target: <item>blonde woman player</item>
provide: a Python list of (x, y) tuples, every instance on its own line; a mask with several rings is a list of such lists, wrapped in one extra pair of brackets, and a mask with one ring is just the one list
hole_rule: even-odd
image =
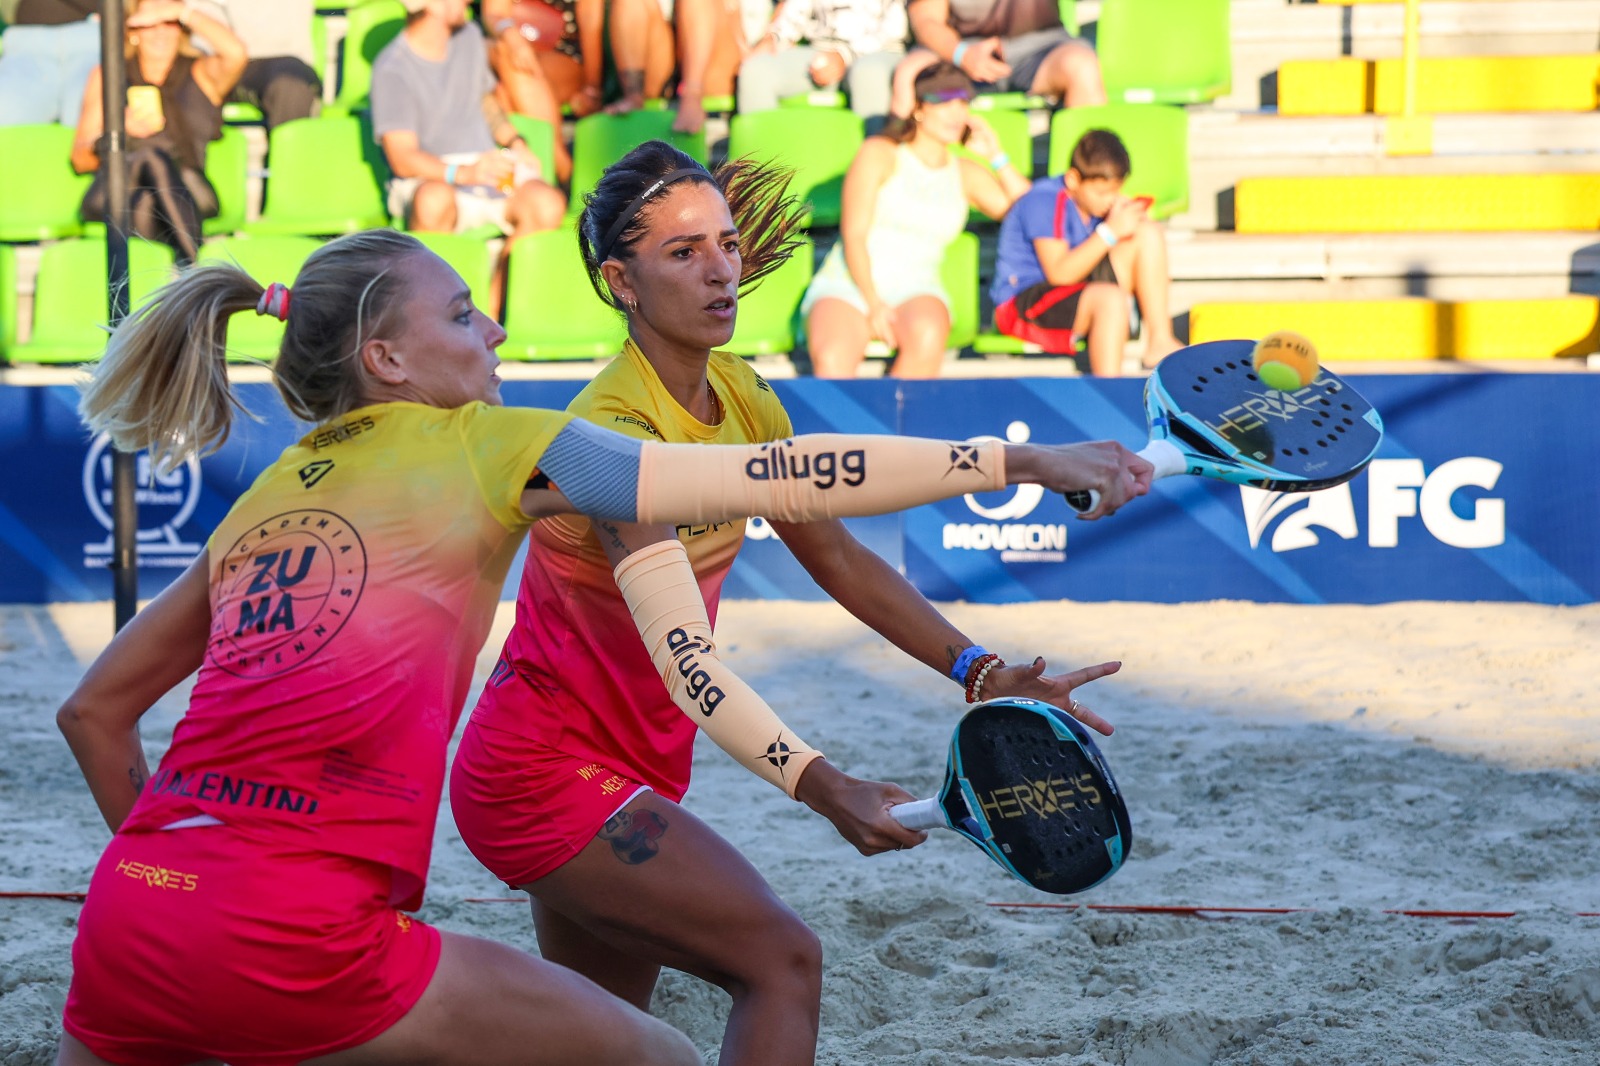
[[(405, 234), (373, 230), (329, 243), (307, 260), (293, 286), (262, 286), (227, 264), (190, 269), (119, 327), (81, 402), (88, 422), (124, 448), (150, 447), (159, 462), (209, 450), (224, 438), (237, 405), (224, 368), (226, 321), (250, 307), (286, 321), (274, 377), (290, 410), (312, 424), (229, 510), (195, 563), (109, 644), (57, 715), (114, 837), (97, 867), (79, 924), (58, 1063), (166, 1066), (216, 1059), (234, 1066), (699, 1062), (685, 1038), (571, 972), (494, 943), (437, 931), (406, 915), (422, 898), (450, 736), (507, 569), (523, 533), (541, 516), (581, 513), (631, 523), (724, 521), (770, 508), (795, 519), (882, 509), (1032, 477), (1059, 489), (1099, 488), (1121, 503), (1145, 488), (1148, 470), (1110, 445), (969, 451), (956, 444), (900, 438), (807, 437), (763, 447), (693, 448), (635, 441), (555, 412), (500, 407), (497, 348), (506, 334), (472, 305), (466, 284), (441, 260)], [(619, 525), (613, 550), (647, 640), (703, 628), (704, 607), (677, 594), (693, 571), (647, 552), (629, 553), (655, 533)], [(188, 708), (153, 778), (142, 754), (136, 723), (157, 698), (198, 669)], [(867, 474), (853, 486), (751, 473), (824, 464), (842, 452), (860, 455)]]
[[(719, 985), (734, 998), (720, 1063), (810, 1063), (817, 1039), (822, 959), (816, 938), (736, 849), (678, 804), (688, 786), (694, 736), (702, 728), (751, 770), (824, 816), (864, 854), (915, 845), (923, 838), (888, 817), (885, 807), (912, 798), (896, 786), (852, 780), (797, 742), (747, 688), (724, 680), (710, 632), (724, 578), (743, 540), (744, 522), (681, 524), (674, 538), (638, 554), (692, 561), (695, 583), (681, 587), (686, 611), (693, 600), (697, 627), (656, 647), (640, 646), (627, 619), (640, 608), (634, 591), (613, 581), (608, 523), (576, 519), (541, 523), (532, 534), (512, 633), (471, 717), (451, 771), (451, 807), (466, 845), (505, 883), (530, 892), (542, 957), (573, 968), (641, 1008), (647, 1008), (661, 965), (676, 967)], [(741, 162), (711, 174), (665, 143), (652, 141), (611, 166), (588, 199), (579, 236), (597, 292), (627, 316), (626, 348), (568, 407), (596, 424), (646, 440), (708, 445), (775, 441), (791, 434), (790, 419), (768, 385), (738, 358), (715, 350), (732, 335), (738, 288), (781, 262), (792, 223), (781, 195), (785, 177)], [(1110, 726), (1071, 699), (1074, 687), (1118, 669), (1109, 663), (1050, 678), (1042, 659), (1007, 667), (955, 629), (893, 569), (857, 542), (839, 522), (779, 523), (778, 532), (822, 587), (862, 620), (912, 656), (965, 684), (969, 699), (1019, 693), (1077, 708), (1083, 720), (1107, 733)], [(742, 716), (770, 723), (743, 746), (723, 739)], [(843, 482), (860, 474), (847, 458), (823, 475)]]

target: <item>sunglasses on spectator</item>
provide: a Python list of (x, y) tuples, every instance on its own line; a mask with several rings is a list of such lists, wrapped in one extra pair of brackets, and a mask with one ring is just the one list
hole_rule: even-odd
[(923, 103), (936, 104), (960, 100), (970, 102), (973, 98), (973, 92), (965, 88), (957, 87), (945, 89), (935, 90), (918, 94)]

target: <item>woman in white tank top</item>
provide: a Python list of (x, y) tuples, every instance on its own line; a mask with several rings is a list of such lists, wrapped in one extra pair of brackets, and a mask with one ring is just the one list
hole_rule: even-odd
[[(840, 236), (815, 277), (802, 304), (811, 359), (817, 377), (854, 377), (870, 340), (879, 339), (898, 351), (889, 373), (904, 378), (938, 376), (950, 327), (950, 302), (939, 277), (945, 249), (964, 229), (970, 205), (997, 220), (1031, 186), (1003, 153), (991, 128), (968, 109), (975, 88), (961, 69), (941, 61), (918, 73), (914, 84), (917, 102), (906, 131), (867, 138), (845, 177)], [(987, 167), (952, 151), (962, 143), (991, 163)]]

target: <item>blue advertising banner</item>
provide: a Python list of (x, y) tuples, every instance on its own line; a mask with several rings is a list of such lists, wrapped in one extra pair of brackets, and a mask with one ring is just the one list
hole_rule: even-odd
[[(1273, 494), (1185, 477), (1170, 479), (1107, 522), (1079, 523), (1060, 499), (1030, 486), (960, 499), (894, 516), (848, 522), (853, 533), (933, 599), (1009, 602), (1057, 598), (1173, 602), (1226, 598), (1264, 601), (1371, 603), (1412, 599), (1585, 603), (1600, 597), (1600, 495), (1594, 473), (1600, 437), (1590, 414), (1600, 403), (1600, 376), (1572, 374), (1363, 376), (1352, 381), (1384, 415), (1387, 439), (1370, 469), (1348, 485), (1313, 494)], [(0, 397), (0, 603), (110, 599), (110, 465), (104, 440), (89, 440), (75, 416), (76, 391), (66, 386), (3, 386)], [(1145, 437), (1139, 381), (1052, 379), (833, 382), (806, 379), (773, 383), (798, 432), (841, 431), (1044, 442), (1111, 437), (1136, 447)], [(244, 384), (238, 393), (263, 422), (242, 421), (219, 454), (160, 477), (140, 460), (140, 595), (153, 595), (193, 558), (220, 517), (265, 465), (302, 432), (267, 384)], [(815, 599), (824, 595), (763, 522), (755, 524), (724, 591), (731, 598)], [(506, 402), (560, 408), (583, 386), (579, 381), (507, 382)]]

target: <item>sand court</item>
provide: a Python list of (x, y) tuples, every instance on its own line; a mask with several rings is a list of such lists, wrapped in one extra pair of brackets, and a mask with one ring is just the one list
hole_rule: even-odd
[[(1600, 606), (1411, 603), (1315, 607), (1225, 602), (1181, 605), (1050, 603), (950, 608), (956, 625), (1010, 659), (1043, 653), (1054, 670), (1121, 658), (1124, 670), (1078, 694), (1119, 727), (1101, 746), (1126, 793), (1135, 833), (1130, 859), (1114, 878), (1080, 897), (1048, 897), (1010, 880), (966, 842), (946, 833), (913, 851), (864, 859), (815, 818), (702, 742), (687, 805), (740, 847), (821, 936), (827, 953), (819, 1063), (1308, 1066), (1592, 1064), (1600, 1053), (1600, 916), (1600, 859), (1600, 730), (1594, 676), (1600, 664)], [(936, 786), (961, 696), (952, 684), (893, 650), (832, 604), (726, 602), (717, 631), (727, 659), (794, 727), (846, 769), (926, 793)], [(8, 741), (0, 772), (0, 891), (81, 890), (108, 836), (52, 717), (81, 667), (111, 634), (108, 603), (0, 608), (0, 721)], [(0, 1064), (50, 1063), (68, 981), (76, 903), (0, 898)], [(534, 949), (526, 904), (466, 902), (511, 896), (463, 849), (446, 809), (439, 824), (425, 920)], [(656, 995), (655, 1013), (689, 1033), (713, 1063), (727, 1007), (720, 990), (669, 972)], [(1295, 913), (1197, 916), (990, 906), (1010, 902), (1292, 908)], [(144, 740), (154, 767), (184, 704), (180, 691), (147, 715)], [(1511, 918), (1456, 920), (1384, 914), (1386, 910), (1517, 911)], [(486, 672), (511, 616), (506, 607), (479, 667)]]

